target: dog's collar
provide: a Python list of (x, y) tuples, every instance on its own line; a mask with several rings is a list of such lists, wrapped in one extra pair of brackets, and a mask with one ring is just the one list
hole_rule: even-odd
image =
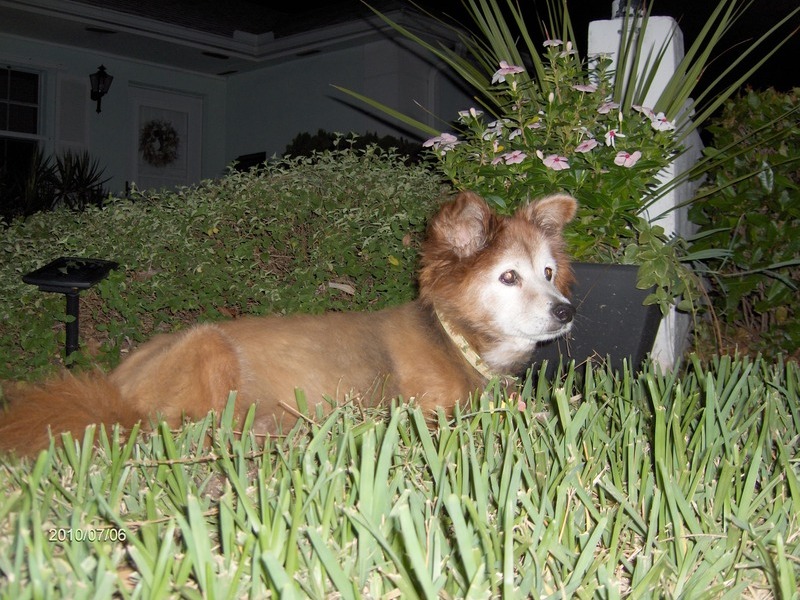
[(436, 315), (444, 330), (452, 341), (457, 347), (467, 362), (486, 379), (489, 380), (499, 375), (490, 368), (470, 344), (463, 335), (456, 332), (448, 321), (442, 317), (437, 309)]

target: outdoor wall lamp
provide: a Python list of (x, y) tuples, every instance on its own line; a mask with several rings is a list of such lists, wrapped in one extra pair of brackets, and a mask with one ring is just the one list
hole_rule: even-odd
[(626, 13), (630, 16), (637, 15), (637, 14), (641, 15), (643, 10), (642, 0), (612, 0), (612, 18), (625, 18)]
[(111, 86), (114, 77), (107, 73), (104, 66), (101, 64), (96, 72), (90, 75), (91, 89), (91, 100), (96, 101), (97, 105), (96, 112), (101, 113), (101, 98), (107, 93)]

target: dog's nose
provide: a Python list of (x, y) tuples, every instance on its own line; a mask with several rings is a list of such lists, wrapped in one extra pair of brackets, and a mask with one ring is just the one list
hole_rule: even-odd
[(559, 303), (552, 308), (551, 313), (558, 321), (565, 324), (571, 322), (575, 314), (575, 308), (571, 304), (565, 303)]

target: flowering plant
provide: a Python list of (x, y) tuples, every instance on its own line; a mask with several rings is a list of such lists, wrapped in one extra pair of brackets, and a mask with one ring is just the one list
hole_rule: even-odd
[(633, 104), (626, 109), (612, 99), (613, 84), (608, 57), (598, 56), (586, 67), (568, 42), (552, 39), (545, 41), (544, 69), (537, 80), (528, 77), (525, 68), (501, 60), (491, 79), (492, 93), (497, 109), (491, 114), (473, 107), (459, 113), (453, 132), (444, 132), (427, 140), (423, 145), (431, 150), (441, 170), (456, 188), (476, 190), (500, 212), (512, 212), (521, 203), (555, 191), (565, 191), (579, 199), (578, 216), (565, 232), (570, 251), (576, 259), (589, 261), (640, 264), (639, 285), (643, 288), (658, 286), (647, 302), (659, 303), (665, 313), (675, 298), (682, 295), (681, 308), (692, 309), (694, 294), (687, 294), (694, 286), (690, 273), (681, 263), (680, 241), (668, 242), (662, 228), (650, 224), (640, 213), (648, 203), (648, 194), (656, 195), (663, 182), (657, 176), (682, 151), (673, 121), (647, 107)]
[[(543, 58), (527, 27), (521, 7), (510, 1), (503, 7), (498, 0), (463, 0), (478, 33), (466, 33), (459, 27), (450, 27), (461, 43), (455, 47), (435, 44), (375, 11), (388, 24), (447, 64), (467, 85), (478, 92), (482, 109), (470, 108), (459, 115), (456, 131), (443, 132), (357, 92), (337, 88), (415, 129), (434, 136), (426, 142), (455, 188), (473, 188), (502, 210), (510, 210), (527, 198), (563, 190), (579, 199), (579, 215), (565, 231), (572, 255), (579, 260), (639, 264), (639, 288), (657, 287), (646, 302), (658, 303), (665, 314), (678, 297), (678, 308), (694, 312), (703, 289), (687, 265), (699, 257), (688, 254), (686, 241), (680, 237), (667, 238), (663, 229), (644, 218), (645, 209), (683, 181), (702, 177), (714, 163), (709, 158), (670, 181), (659, 181), (657, 174), (683, 152), (682, 142), (719, 108), (750, 76), (792, 36), (775, 42), (776, 32), (800, 13), (796, 7), (729, 63), (723, 74), (691, 99), (717, 45), (745, 11), (744, 0), (720, 0), (650, 110), (643, 105), (667, 47), (648, 49), (643, 46), (651, 8), (623, 19), (615, 73), (609, 72), (610, 58), (599, 56), (584, 64), (575, 49), (574, 35), (566, 0), (546, 0), (550, 24), (543, 28), (566, 41), (547, 40)], [(728, 84), (722, 82), (770, 40), (767, 52)]]
[(553, 191), (565, 191), (579, 198), (578, 226), (568, 230), (570, 248), (575, 258), (626, 262), (624, 252), (642, 228), (650, 229), (639, 217), (647, 193), (659, 187), (658, 173), (682, 150), (674, 134), (675, 123), (645, 106), (633, 105), (627, 112), (611, 98), (613, 83), (608, 71), (610, 59), (599, 56), (589, 68), (584, 68), (569, 42), (547, 40), (544, 72), (547, 88), (526, 76), (525, 68), (501, 61), (491, 80), (500, 110), (494, 115), (475, 108), (459, 112), (455, 133), (445, 131), (422, 144), (432, 150), (442, 171), (458, 189), (474, 189), (501, 211), (513, 211), (518, 204)]

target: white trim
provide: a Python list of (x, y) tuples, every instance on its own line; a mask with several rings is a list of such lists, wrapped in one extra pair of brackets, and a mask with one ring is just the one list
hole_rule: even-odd
[[(117, 60), (152, 68), (160, 69), (171, 72), (185, 74), (220, 81), (224, 81), (227, 77), (175, 66), (168, 64), (141, 59), (127, 55), (108, 52), (98, 52), (84, 47), (21, 36), (0, 31), (0, 38), (15, 39), (30, 43), (45, 45), (53, 48), (81, 52), (96, 58), (98, 63), (109, 62)], [(41, 63), (49, 70), (58, 70), (63, 69), (63, 63)], [(29, 63), (29, 59), (16, 58), (16, 62), (23, 61)], [(0, 65), (5, 61), (4, 55), (0, 55)]]

